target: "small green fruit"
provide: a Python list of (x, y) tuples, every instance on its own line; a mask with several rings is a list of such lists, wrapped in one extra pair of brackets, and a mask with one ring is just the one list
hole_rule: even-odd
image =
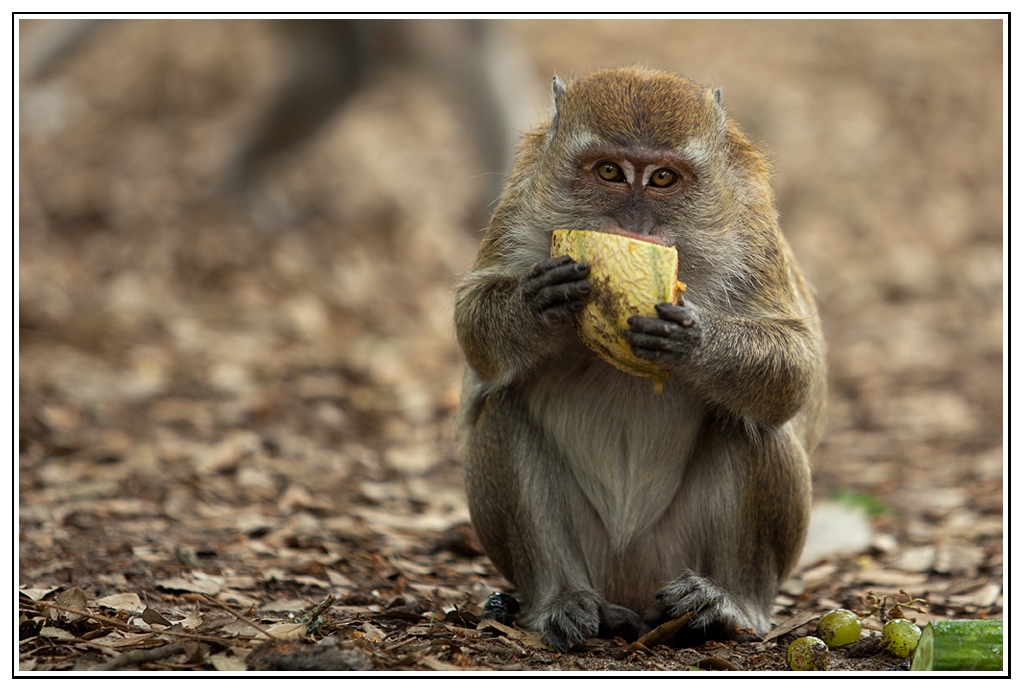
[(907, 619), (896, 619), (885, 624), (883, 628), (883, 643), (889, 652), (898, 657), (907, 658), (917, 646), (921, 635), (921, 629)]
[(859, 639), (861, 631), (861, 621), (854, 612), (844, 609), (838, 609), (829, 612), (819, 620), (816, 631), (817, 636), (830, 648), (842, 646), (853, 643)]
[(830, 662), (830, 652), (825, 643), (817, 637), (807, 636), (795, 640), (789, 647), (787, 651), (787, 662), (792, 671), (814, 671), (825, 670)]

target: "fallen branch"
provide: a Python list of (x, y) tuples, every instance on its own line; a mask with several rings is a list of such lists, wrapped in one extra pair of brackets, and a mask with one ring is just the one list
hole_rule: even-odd
[(152, 630), (148, 630), (128, 623), (101, 615), (62, 606), (50, 601), (36, 601), (32, 602), (45, 608), (51, 608), (82, 617), (92, 619), (102, 624), (121, 629), (131, 630), (138, 633), (152, 633)]
[(186, 642), (177, 642), (149, 649), (143, 649), (127, 652), (119, 655), (94, 669), (99, 672), (120, 670), (129, 667), (165, 659), (185, 652)]

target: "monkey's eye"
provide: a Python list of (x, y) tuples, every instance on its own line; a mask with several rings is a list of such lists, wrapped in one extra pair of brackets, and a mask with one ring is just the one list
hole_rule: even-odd
[(625, 177), (620, 166), (611, 162), (600, 162), (595, 168), (597, 175), (603, 180), (609, 182), (620, 182), (625, 180)]
[(675, 183), (678, 177), (674, 172), (668, 169), (659, 169), (652, 174), (650, 178), (651, 185), (662, 188), (668, 187)]

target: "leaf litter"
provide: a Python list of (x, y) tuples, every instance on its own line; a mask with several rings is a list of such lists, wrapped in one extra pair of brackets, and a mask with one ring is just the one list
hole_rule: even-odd
[[(874, 499), (858, 546), (829, 545), (785, 582), (775, 603), (776, 631), (760, 643), (711, 642), (695, 647), (595, 639), (565, 655), (548, 650), (534, 633), (481, 618), (489, 594), (512, 589), (493, 569), (469, 528), (452, 424), (462, 362), (451, 330), (452, 282), (471, 265), (479, 235), (466, 225), (473, 161), (446, 106), (425, 86), (394, 74), (382, 79), (276, 173), (275, 182), (305, 214), (292, 228), (267, 233), (219, 196), (215, 172), (273, 76), (275, 48), (265, 22), (207, 19), (122, 21), (58, 68), (48, 88), (67, 106), (56, 130), (24, 126), (20, 136), (19, 303), (18, 631), (20, 671), (588, 671), (785, 670), (785, 647), (832, 607), (862, 608), (865, 599), (924, 599), (915, 620), (1003, 616), (1003, 352), (999, 22), (926, 21), (668, 22), (516, 21), (503, 23), (535, 62), (538, 81), (605, 63), (647, 60), (724, 84), (737, 118), (777, 153), (777, 189), (787, 236), (818, 291), (829, 342), (831, 423), (815, 459), (817, 500), (849, 495)], [(833, 670), (898, 670), (904, 663), (880, 651), (856, 657), (838, 650)], [(362, 173), (394, 160), (406, 161), (401, 199)], [(801, 120), (773, 101), (778, 93), (801, 94), (821, 109)], [(721, 55), (713, 78), (691, 72), (710, 51)], [(867, 617), (863, 638), (873, 642), (882, 626), (878, 614)], [(43, 85), (22, 83), (23, 104), (42, 97)], [(802, 45), (821, 51), (814, 60), (801, 58)]]

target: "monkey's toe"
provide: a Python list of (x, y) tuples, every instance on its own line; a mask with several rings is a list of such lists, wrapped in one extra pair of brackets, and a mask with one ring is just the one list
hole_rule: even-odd
[(638, 614), (628, 608), (605, 602), (600, 608), (601, 636), (622, 636), (628, 641), (634, 641), (651, 629)]

